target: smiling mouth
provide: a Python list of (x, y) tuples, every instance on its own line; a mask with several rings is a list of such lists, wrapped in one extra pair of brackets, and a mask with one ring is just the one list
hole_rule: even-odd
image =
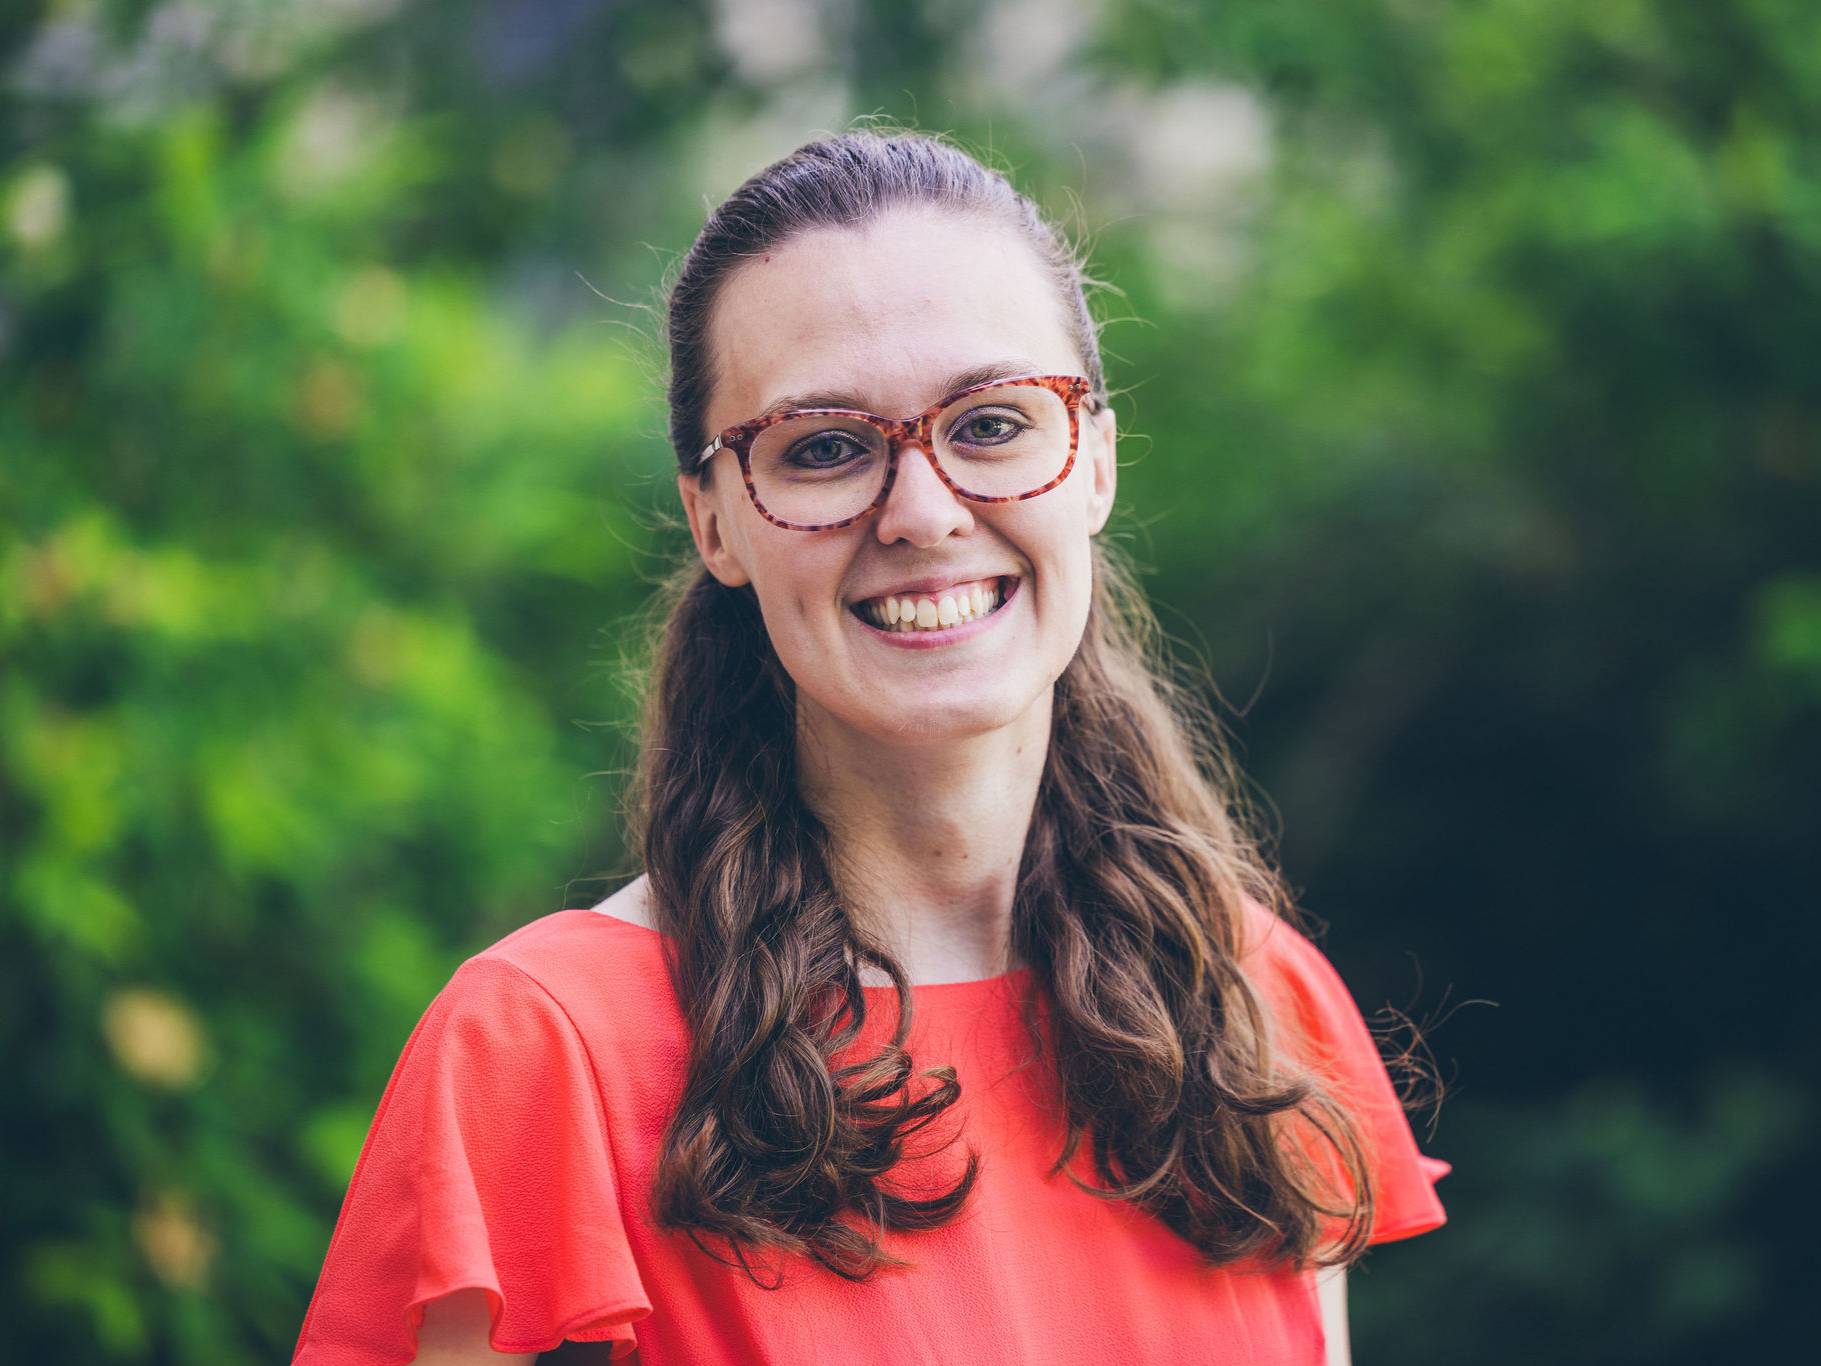
[(959, 592), (952, 590), (931, 594), (888, 595), (854, 604), (848, 609), (859, 619), (880, 630), (905, 633), (936, 632), (984, 618), (999, 610), (1018, 581), (1018, 577), (1009, 575), (972, 584)]

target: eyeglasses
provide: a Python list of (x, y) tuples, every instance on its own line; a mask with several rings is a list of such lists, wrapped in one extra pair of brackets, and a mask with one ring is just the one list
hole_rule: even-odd
[(959, 390), (914, 417), (894, 419), (852, 408), (797, 409), (756, 418), (724, 430), (697, 456), (692, 473), (723, 448), (736, 452), (747, 490), (759, 514), (780, 527), (804, 532), (847, 526), (881, 507), (895, 479), (899, 456), (906, 443), (919, 447), (950, 491), (975, 502), (1002, 503), (1032, 498), (1061, 484), (1071, 470), (1078, 443), (1079, 409), (1085, 398), (1092, 414), (1102, 406), (1080, 375), (1038, 375), (988, 381)]

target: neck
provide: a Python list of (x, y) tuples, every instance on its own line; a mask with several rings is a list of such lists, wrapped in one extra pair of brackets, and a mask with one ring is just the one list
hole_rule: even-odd
[[(1052, 694), (1046, 689), (1024, 714), (1004, 726), (973, 735), (939, 738), (864, 733), (804, 704), (800, 706), (797, 741), (799, 779), (805, 800), (831, 832), (835, 876), (857, 923), (886, 944), (915, 983), (976, 980), (1020, 966), (1011, 949), (1011, 915), (1016, 882), (1049, 744)], [(887, 979), (862, 965), (862, 982), (882, 985)]]

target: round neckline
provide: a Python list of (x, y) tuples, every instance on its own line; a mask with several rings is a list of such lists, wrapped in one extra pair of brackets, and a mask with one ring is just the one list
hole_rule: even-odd
[[(913, 993), (941, 993), (959, 995), (970, 991), (983, 992), (993, 988), (1020, 983), (1034, 972), (1032, 965), (1025, 964), (993, 976), (949, 982), (911, 983)], [(657, 939), (665, 938), (662, 931), (592, 907), (581, 907), (572, 909), (643, 933)], [(893, 994), (896, 990), (890, 983), (877, 985), (863, 985), (862, 990), (869, 994)]]

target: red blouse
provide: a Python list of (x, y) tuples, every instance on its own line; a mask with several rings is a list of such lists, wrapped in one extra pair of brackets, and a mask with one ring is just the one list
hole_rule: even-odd
[[(961, 1214), (937, 1230), (884, 1235), (885, 1248), (917, 1264), (853, 1284), (800, 1257), (788, 1264), (782, 1289), (765, 1290), (650, 1222), (646, 1202), (666, 1122), (680, 1097), (689, 1040), (653, 930), (582, 907), (540, 917), (463, 963), (428, 1007), (399, 1057), (356, 1165), (292, 1359), (303, 1366), (395, 1366), (412, 1361), (426, 1302), (461, 1288), (484, 1288), (492, 1314), (491, 1347), (500, 1352), (541, 1352), (568, 1340), (612, 1342), (615, 1359), (639, 1349), (643, 1366), (714, 1363), (1111, 1362), (1290, 1366), (1322, 1362), (1323, 1337), (1312, 1272), (1199, 1266), (1195, 1250), (1152, 1216), (1045, 1175), (1062, 1148), (1045, 1069), (1019, 1066), (1029, 1048), (1017, 1005), (1037, 981), (1029, 968), (981, 981), (916, 986), (910, 1048), (918, 1069), (951, 1062), (959, 1076), (961, 1138), (936, 1161), (948, 1175), (971, 1143), (981, 1156), (980, 1177)], [(1245, 971), (1363, 1118), (1379, 1194), (1372, 1243), (1412, 1237), (1446, 1221), (1432, 1185), (1451, 1165), (1420, 1153), (1368, 1028), (1343, 981), (1311, 941), (1258, 906), (1248, 906)], [(866, 987), (870, 1009), (859, 1047), (890, 1035), (893, 991)], [(1095, 1182), (1084, 1143), (1070, 1170)]]

